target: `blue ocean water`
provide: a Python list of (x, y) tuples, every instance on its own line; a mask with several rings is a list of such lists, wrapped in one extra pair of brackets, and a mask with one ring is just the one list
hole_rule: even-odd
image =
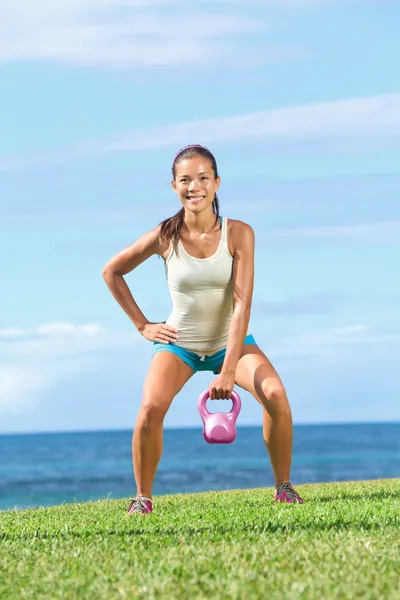
[[(0, 509), (55, 505), (68, 502), (127, 497), (133, 494), (134, 488), (131, 459), (131, 431), (102, 431), (92, 432), (19, 435), (0, 435)], [(230, 445), (209, 445), (203, 440), (200, 428), (186, 429), (166, 429), (164, 435), (164, 453), (156, 476), (154, 495), (229, 489), (265, 487), (273, 485), (272, 471), (263, 441), (261, 427), (239, 427), (236, 441)], [(400, 423), (388, 424), (354, 424), (295, 426), (292, 474), (292, 481), (296, 484), (400, 477)]]

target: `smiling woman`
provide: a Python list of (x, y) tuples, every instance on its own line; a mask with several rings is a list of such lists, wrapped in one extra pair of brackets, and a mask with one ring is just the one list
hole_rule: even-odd
[(185, 214), (185, 206), (191, 207), (195, 213), (201, 210), (200, 204), (211, 200), (212, 211), (216, 217), (213, 227), (218, 224), (219, 216), (219, 205), (217, 191), (220, 185), (220, 180), (216, 161), (212, 153), (202, 146), (192, 145), (179, 151), (173, 160), (172, 171), (173, 178), (172, 185), (174, 190), (181, 200), (183, 207), (175, 216), (162, 222), (160, 235), (162, 240), (168, 244), (171, 239), (175, 252), (178, 252), (178, 246), (184, 224)]
[[(179, 212), (139, 238), (136, 242), (110, 260), (103, 269), (103, 276), (112, 293), (144, 338), (153, 342), (153, 357), (144, 385), (143, 399), (134, 430), (132, 450), (137, 493), (128, 506), (128, 514), (152, 512), (152, 486), (162, 451), (164, 418), (174, 398), (196, 371), (211, 371), (217, 376), (209, 385), (210, 399), (230, 399), (235, 383), (252, 394), (263, 407), (263, 434), (274, 472), (276, 489), (275, 500), (290, 503), (304, 502), (289, 482), (292, 445), (292, 416), (285, 389), (275, 369), (257, 344), (249, 329), (254, 277), (254, 232), (247, 223), (220, 217), (217, 192), (221, 184), (215, 157), (206, 147), (191, 145), (179, 151), (174, 159), (172, 169), (172, 186), (182, 205)], [(167, 279), (173, 303), (173, 311), (165, 323), (149, 322), (136, 303), (123, 277), (156, 253), (164, 259)]]

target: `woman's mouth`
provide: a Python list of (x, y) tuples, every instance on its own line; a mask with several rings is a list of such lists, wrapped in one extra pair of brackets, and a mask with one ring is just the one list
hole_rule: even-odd
[(197, 203), (202, 201), (205, 197), (206, 196), (186, 196), (186, 199), (190, 201), (190, 202)]

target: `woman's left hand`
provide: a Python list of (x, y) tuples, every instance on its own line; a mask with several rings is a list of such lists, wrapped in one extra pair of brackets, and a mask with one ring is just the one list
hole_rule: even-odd
[(210, 400), (221, 399), (230, 399), (233, 388), (235, 384), (235, 374), (228, 372), (222, 372), (209, 384), (210, 396), (209, 395)]

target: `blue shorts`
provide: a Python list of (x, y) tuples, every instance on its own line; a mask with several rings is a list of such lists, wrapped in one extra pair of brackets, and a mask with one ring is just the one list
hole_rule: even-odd
[[(210, 356), (203, 356), (193, 352), (184, 349), (172, 343), (167, 344), (159, 342), (153, 342), (153, 355), (161, 351), (166, 351), (171, 352), (179, 356), (186, 364), (192, 368), (194, 372), (201, 371), (211, 371), (216, 374), (220, 371), (219, 370), (223, 363), (226, 352), (226, 347), (213, 354)], [(244, 345), (252, 344), (257, 345), (253, 335), (250, 334), (245, 337)]]

